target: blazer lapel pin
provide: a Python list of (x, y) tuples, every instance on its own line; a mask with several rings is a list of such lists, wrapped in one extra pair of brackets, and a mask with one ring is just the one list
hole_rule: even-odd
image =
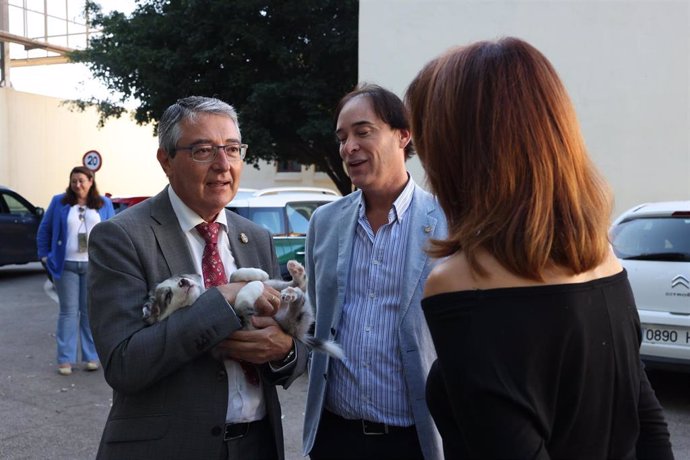
[(240, 243), (247, 244), (249, 241), (248, 236), (244, 233), (242, 231), (239, 235), (239, 240), (242, 242)]

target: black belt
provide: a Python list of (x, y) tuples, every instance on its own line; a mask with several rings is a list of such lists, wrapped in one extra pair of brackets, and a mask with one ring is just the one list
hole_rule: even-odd
[(383, 435), (398, 432), (415, 431), (415, 425), (405, 427), (401, 426), (390, 425), (383, 423), (370, 421), (362, 419), (346, 419), (325, 409), (324, 411), (324, 417), (328, 417), (340, 424), (345, 425), (349, 428), (359, 431), (365, 435)]
[(247, 435), (252, 427), (257, 428), (255, 427), (265, 420), (260, 420), (258, 421), (241, 423), (225, 424), (223, 437), (224, 441), (230, 441), (242, 438)]

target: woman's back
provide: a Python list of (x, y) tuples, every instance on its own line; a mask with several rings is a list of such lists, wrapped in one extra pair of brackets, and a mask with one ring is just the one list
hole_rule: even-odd
[[(500, 288), (441, 293), (424, 299), (423, 306), (439, 357), (438, 366), (429, 376), (428, 389), (429, 405), (438, 423), (444, 439), (465, 439), (455, 446), (453, 458), (477, 457), (530, 458), (550, 457), (559, 458), (634, 458), (639, 427), (638, 412), (641, 372), (638, 355), (639, 322), (625, 271), (610, 276), (579, 283)], [(446, 386), (453, 389), (450, 397), (445, 391)]]

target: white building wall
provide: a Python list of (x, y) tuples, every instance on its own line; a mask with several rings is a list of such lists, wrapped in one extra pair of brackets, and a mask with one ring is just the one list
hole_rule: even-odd
[[(108, 120), (103, 128), (97, 128), (98, 116), (94, 109), (83, 112), (71, 111), (57, 98), (16, 91), (11, 88), (0, 88), (0, 183), (17, 191), (37, 206), (47, 207), (52, 196), (65, 190), (72, 167), (82, 164), (83, 155), (89, 150), (97, 150), (103, 158), (102, 168), (95, 174), (100, 193), (110, 193), (114, 196), (149, 196), (158, 193), (168, 182), (156, 158), (158, 143), (151, 126), (140, 126), (127, 116)], [(258, 188), (301, 185), (336, 188), (325, 173), (315, 173), (313, 168), (303, 168), (302, 173), (277, 173), (274, 163), (261, 162), (259, 170), (247, 164), (241, 178), (241, 187)]]
[(153, 137), (151, 126), (139, 126), (126, 117), (108, 121), (103, 129), (97, 127), (98, 117), (94, 109), (83, 113), (69, 110), (60, 99), (16, 91), (11, 88), (0, 88), (0, 115), (0, 134), (4, 134), (0, 141), (0, 183), (14, 189), (38, 206), (47, 206), (52, 196), (65, 190), (68, 184), (70, 171), (74, 166), (81, 165), (83, 156), (88, 150), (97, 150), (103, 158), (102, 168), (96, 173), (96, 182), (101, 193), (109, 192), (117, 196), (140, 195), (150, 195), (162, 189), (167, 180), (156, 159), (157, 139)]
[[(543, 1), (509, 0), (360, 0), (359, 80), (378, 83), (403, 96), (407, 85), (426, 62), (452, 46), (504, 36), (514, 36), (527, 40), (547, 56), (560, 74), (574, 102), (591, 156), (612, 187), (615, 195), (615, 215), (640, 202), (676, 199), (690, 199), (690, 131), (689, 66), (690, 10), (688, 1), (559, 0)], [(424, 173), (417, 159), (412, 159), (409, 167), (417, 182), (424, 182)]]

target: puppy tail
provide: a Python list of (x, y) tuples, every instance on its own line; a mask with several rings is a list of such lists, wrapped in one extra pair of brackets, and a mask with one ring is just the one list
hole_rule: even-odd
[(326, 341), (316, 338), (312, 336), (305, 336), (303, 340), (312, 350), (319, 351), (325, 353), (334, 358), (341, 360), (345, 358), (345, 355), (341, 347), (335, 342), (331, 340), (326, 340)]

